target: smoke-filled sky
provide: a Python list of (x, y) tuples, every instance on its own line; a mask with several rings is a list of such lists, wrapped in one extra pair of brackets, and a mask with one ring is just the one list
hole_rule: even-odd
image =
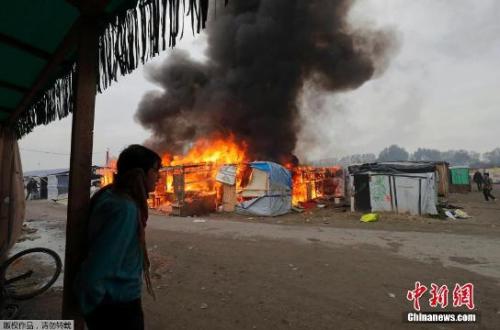
[[(335, 157), (354, 153), (377, 152), (394, 142), (412, 151), (419, 147), (446, 149), (466, 149), (484, 152), (500, 146), (495, 134), (500, 118), (500, 92), (500, 2), (495, 0), (399, 0), (357, 0), (349, 12), (346, 21), (351, 32), (356, 33), (361, 30), (378, 31), (391, 31), (398, 47), (392, 47), (387, 61), (377, 61), (377, 74), (354, 90), (322, 88), (311, 82), (301, 85), (297, 102), (299, 132), (295, 152), (302, 158), (314, 159)], [(102, 165), (106, 148), (115, 155), (128, 144), (146, 141), (151, 135), (133, 117), (144, 94), (155, 90), (158, 96), (161, 92), (154, 77), (172, 60), (173, 52), (169, 50), (147, 65), (147, 70), (140, 69), (119, 81), (97, 98), (94, 144), (94, 163)], [(69, 118), (45, 127), (40, 127), (20, 141), (24, 170), (30, 170), (68, 166), (69, 160), (71, 120)], [(221, 55), (206, 53), (208, 36), (204, 33), (193, 39), (189, 34), (178, 45), (196, 60), (207, 60)], [(305, 49), (298, 49), (306, 56), (314, 57)], [(231, 28), (226, 36), (231, 37)], [(33, 150), (52, 152), (41, 153)]]
[[(239, 141), (247, 143), (250, 159), (265, 159), (277, 161), (285, 159), (295, 151), (298, 133), (302, 128), (299, 112), (298, 102), (306, 89), (331, 93), (356, 89), (372, 78), (386, 63), (391, 49), (396, 47), (394, 34), (383, 30), (351, 29), (347, 21), (351, 0), (317, 0), (313, 1), (287, 0), (233, 0), (209, 25), (206, 32), (207, 47), (205, 53), (207, 59), (202, 63), (191, 59), (187, 51), (174, 51), (163, 64), (147, 68), (148, 78), (161, 88), (161, 92), (155, 91), (148, 93), (142, 98), (136, 117), (141, 124), (152, 131), (153, 137), (147, 142), (157, 151), (181, 152), (190, 141), (216, 134), (224, 136), (231, 134)], [(312, 109), (304, 114), (317, 113), (317, 109)]]

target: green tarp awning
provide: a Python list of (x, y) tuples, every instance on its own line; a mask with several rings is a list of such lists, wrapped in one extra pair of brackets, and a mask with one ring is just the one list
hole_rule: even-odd
[(96, 16), (100, 33), (99, 48), (99, 91), (105, 89), (117, 76), (129, 73), (163, 49), (175, 45), (176, 39), (183, 33), (182, 22), (187, 19), (198, 32), (204, 25), (207, 16), (208, 0), (16, 0), (5, 0), (0, 4), (0, 124), (12, 127), (21, 136), (28, 133), (36, 126), (67, 116), (73, 109), (74, 64), (76, 55), (77, 41), (78, 25), (82, 15), (79, 8), (85, 3), (99, 4), (102, 8)]

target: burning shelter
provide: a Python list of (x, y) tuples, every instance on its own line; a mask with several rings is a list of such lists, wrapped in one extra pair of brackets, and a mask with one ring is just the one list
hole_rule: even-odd
[(242, 201), (236, 205), (236, 212), (242, 214), (247, 214), (263, 216), (275, 216), (285, 214), (291, 210), (292, 204), (292, 179), (291, 174), (287, 169), (280, 165), (272, 162), (266, 162), (260, 161), (250, 163), (251, 172), (248, 183), (242, 187), (241, 195)]
[(424, 162), (384, 162), (380, 163), (371, 163), (359, 165), (354, 165), (349, 167), (351, 189), (352, 191), (351, 203), (355, 211), (384, 211), (400, 213), (408, 213), (416, 215), (429, 214), (437, 214), (437, 210), (436, 206), (438, 201), (437, 192), (436, 166), (432, 163)]
[(293, 184), (293, 204), (295, 205), (320, 199), (325, 200), (329, 200), (334, 199), (339, 201), (345, 198), (346, 194), (345, 185), (345, 173), (343, 168), (339, 166), (322, 167), (306, 166), (298, 166), (291, 168)]
[(160, 179), (154, 194), (153, 203), (153, 207), (167, 209), (170, 214), (180, 216), (185, 216), (200, 215), (216, 211), (217, 207), (219, 194), (214, 175), (216, 171), (216, 164), (212, 163), (202, 163), (200, 164), (192, 164), (172, 166), (162, 168), (160, 174)]
[[(160, 177), (155, 190), (150, 196), (149, 203), (151, 207), (172, 215), (183, 216), (200, 215), (218, 211), (231, 212), (235, 211), (241, 214), (252, 214), (264, 216), (274, 216), (284, 214), (290, 211), (292, 205), (300, 206), (311, 201), (340, 199), (345, 197), (344, 171), (339, 167), (319, 167), (299, 166), (288, 169), (284, 166), (270, 161), (246, 162), (242, 161), (231, 164), (222, 163), (219, 159), (212, 162), (195, 162), (163, 167), (160, 171)], [(195, 160), (188, 156), (195, 152), (191, 151), (185, 159)], [(205, 159), (210, 158), (207, 153)]]

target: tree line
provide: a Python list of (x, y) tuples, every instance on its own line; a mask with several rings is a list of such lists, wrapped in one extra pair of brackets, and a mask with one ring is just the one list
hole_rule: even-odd
[(496, 148), (488, 152), (482, 153), (460, 149), (461, 150), (452, 150), (442, 151), (435, 149), (419, 148), (411, 154), (404, 148), (395, 144), (383, 149), (377, 156), (373, 153), (359, 154), (355, 154), (343, 157), (338, 159), (336, 158), (325, 159), (313, 163), (322, 166), (337, 164), (345, 165), (364, 163), (388, 161), (445, 161), (452, 165), (466, 165), (472, 167), (482, 168), (500, 166), (500, 148)]

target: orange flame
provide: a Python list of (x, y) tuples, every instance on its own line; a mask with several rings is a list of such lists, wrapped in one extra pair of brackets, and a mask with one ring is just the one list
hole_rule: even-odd
[(171, 166), (207, 163), (223, 165), (221, 164), (237, 164), (246, 160), (246, 153), (247, 147), (245, 143), (237, 143), (233, 135), (231, 135), (226, 139), (220, 137), (211, 139), (207, 138), (202, 138), (196, 141), (193, 146), (185, 156), (164, 154), (162, 158), (162, 162), (164, 166)]
[[(237, 166), (236, 181), (236, 189), (240, 190), (244, 172), (242, 163), (249, 161), (247, 154), (247, 146), (245, 142), (238, 142), (232, 134), (225, 138), (218, 136), (198, 139), (185, 155), (173, 155), (165, 153), (162, 157), (163, 169), (155, 191), (150, 201), (151, 205), (170, 204), (174, 191), (174, 175), (182, 174), (184, 198), (189, 199), (195, 196), (216, 196), (216, 201), (221, 201), (222, 184), (216, 181), (216, 176), (221, 166), (231, 164)], [(338, 196), (337, 188), (343, 188), (343, 183), (340, 187), (338, 174), (342, 174), (342, 169), (338, 167), (321, 167), (295, 166), (291, 164), (283, 164), (292, 174), (292, 204), (295, 205), (323, 197)], [(98, 173), (102, 175), (101, 182), (102, 186), (112, 183), (114, 174), (116, 170), (116, 159), (111, 159), (105, 168), (100, 169)]]
[(112, 183), (114, 178), (114, 174), (116, 173), (117, 163), (117, 159), (115, 158), (110, 158), (108, 162), (105, 166), (105, 167), (97, 169), (97, 173), (101, 175), (101, 180), (100, 178), (101, 183), (101, 187), (103, 187), (107, 185)]
[[(217, 173), (221, 166), (230, 164), (237, 165), (247, 160), (246, 152), (247, 148), (246, 144), (237, 142), (234, 136), (231, 134), (228, 138), (224, 138), (216, 136), (211, 138), (202, 138), (196, 141), (189, 151), (184, 155), (176, 155), (164, 154), (162, 157), (162, 165), (170, 168), (163, 172), (162, 179), (157, 188), (159, 195), (165, 192), (170, 193), (174, 192), (173, 184), (176, 173), (182, 172), (184, 181), (184, 192), (191, 193), (195, 192), (198, 195), (217, 195), (217, 199), (220, 200), (220, 186), (222, 185), (215, 180)], [(181, 168), (171, 168), (179, 165), (185, 166)]]
[(296, 205), (302, 202), (310, 201), (321, 197), (334, 196), (338, 185), (338, 179), (335, 178), (336, 173), (342, 169), (338, 166), (332, 167), (318, 167), (300, 166), (292, 169), (293, 192), (292, 197), (292, 204)]

